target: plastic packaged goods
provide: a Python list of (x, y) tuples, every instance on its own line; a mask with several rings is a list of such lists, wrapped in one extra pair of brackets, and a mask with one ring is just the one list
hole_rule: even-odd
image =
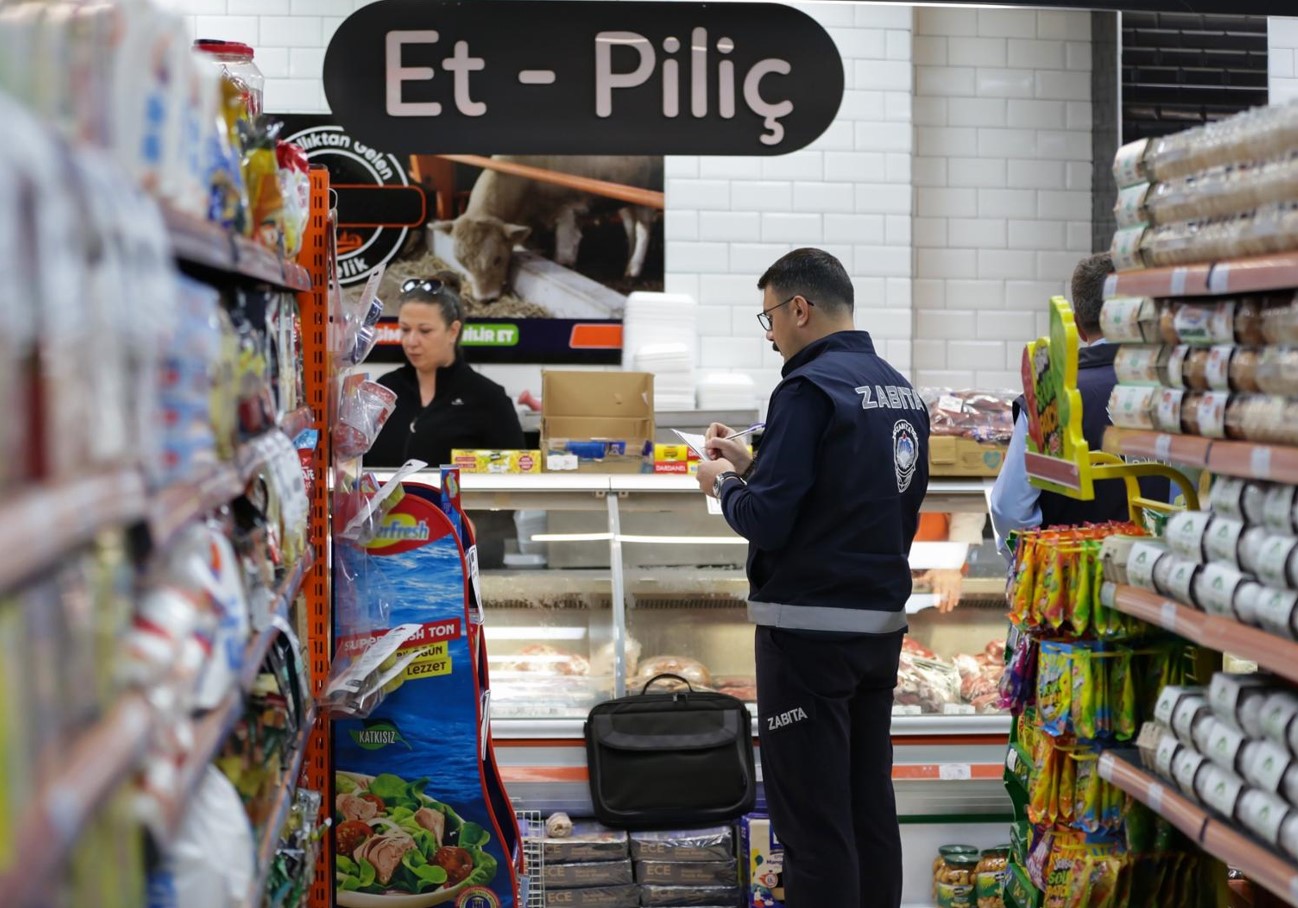
[(667, 831), (631, 832), (630, 837), (630, 853), (633, 861), (657, 861), (678, 862), (689, 861), (706, 862), (727, 861), (735, 856), (734, 833), (732, 827), (718, 827), (707, 829)]
[(1114, 174), (1120, 189), (1143, 182), (1166, 182), (1221, 166), (1229, 166), (1239, 161), (1262, 160), (1278, 157), (1293, 147), (1298, 131), (1298, 105), (1285, 104), (1253, 108), (1238, 115), (1159, 138), (1138, 140), (1119, 149), (1115, 157)]
[(557, 837), (547, 834), (541, 844), (545, 864), (558, 864), (626, 860), (629, 855), (629, 839), (627, 831), (606, 828), (595, 820), (573, 820), (571, 832), (565, 836)]
[(222, 908), (241, 903), (251, 887), (255, 872), (255, 847), (252, 829), (237, 792), (226, 777), (215, 767), (208, 767), (192, 799), (176, 837), (169, 843), (149, 881), (149, 908)]
[(642, 884), (639, 891), (641, 907), (652, 908), (667, 906), (707, 908), (711, 906), (736, 904), (740, 896), (739, 886), (679, 886), (648, 884)]
[(545, 908), (640, 908), (640, 889), (634, 884), (629, 885), (550, 890), (545, 893)]
[(543, 866), (542, 875), (546, 890), (625, 885), (636, 882), (631, 861), (627, 860), (576, 863), (560, 863), (548, 862)]

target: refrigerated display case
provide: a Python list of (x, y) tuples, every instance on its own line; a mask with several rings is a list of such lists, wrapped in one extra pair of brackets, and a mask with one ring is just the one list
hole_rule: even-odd
[[(491, 680), (492, 729), (503, 776), (516, 803), (528, 809), (591, 815), (582, 723), (594, 702), (637, 690), (651, 669), (672, 667), (689, 677), (746, 699), (755, 697), (753, 630), (746, 617), (745, 544), (709, 506), (692, 476), (551, 473), (535, 475), (463, 474), (462, 500), (477, 528)], [(907, 879), (921, 878), (938, 844), (956, 840), (989, 847), (1003, 839), (1010, 805), (1001, 780), (1010, 719), (985, 703), (975, 707), (967, 678), (980, 662), (993, 665), (1007, 628), (1004, 588), (1006, 567), (987, 529), (987, 498), (992, 479), (931, 479), (921, 535), (911, 554), (916, 589), (908, 605), (910, 628), (893, 718), (894, 779), (907, 859)], [(939, 612), (931, 586), (937, 571), (958, 584), (958, 605)], [(436, 485), (437, 473), (416, 473), (412, 480)], [(916, 889), (907, 904), (927, 898)]]

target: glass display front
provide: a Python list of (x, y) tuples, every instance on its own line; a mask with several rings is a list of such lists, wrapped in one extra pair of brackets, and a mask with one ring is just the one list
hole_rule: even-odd
[[(746, 614), (745, 541), (736, 536), (685, 477), (604, 477), (608, 491), (552, 483), (538, 492), (493, 490), (493, 477), (464, 477), (465, 502), (478, 529), (494, 718), (585, 718), (592, 704), (640, 688), (662, 673), (678, 676), (696, 688), (724, 691), (751, 703), (755, 698), (753, 631)], [(1005, 563), (992, 542), (981, 482), (933, 483), (926, 511), (911, 557), (914, 591), (908, 605), (910, 629), (905, 644), (893, 712), (898, 715), (982, 715), (996, 712), (1006, 626), (1004, 599)], [(670, 677), (657, 682), (666, 691), (683, 683)]]

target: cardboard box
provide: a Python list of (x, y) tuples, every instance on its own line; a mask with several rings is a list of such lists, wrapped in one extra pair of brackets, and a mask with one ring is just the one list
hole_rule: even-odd
[(651, 445), (654, 435), (653, 373), (636, 372), (571, 372), (546, 370), (542, 377), (541, 447), (547, 456), (546, 469), (552, 469), (552, 453), (566, 449), (566, 441), (623, 443), (625, 453), (610, 453), (606, 450), (601, 457), (579, 458), (576, 464), (577, 472), (608, 473), (640, 473), (651, 469), (643, 455), (646, 445)]
[(750, 908), (772, 908), (784, 905), (783, 870), (783, 849), (772, 831), (769, 818), (762, 815), (746, 815), (740, 822), (741, 850), (740, 862), (745, 890), (745, 904)]
[(979, 443), (967, 438), (955, 436), (931, 436), (929, 440), (929, 476), (987, 477), (998, 475), (1007, 450), (1006, 446)]

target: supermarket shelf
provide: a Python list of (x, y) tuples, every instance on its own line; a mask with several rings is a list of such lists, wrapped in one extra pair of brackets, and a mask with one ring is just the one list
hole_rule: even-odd
[(132, 523), (145, 515), (147, 498), (141, 477), (135, 471), (123, 470), (78, 478), (47, 487), (35, 486), (0, 505), (0, 590), (9, 590), (22, 580), (58, 563), (67, 553), (87, 543), (103, 530)]
[(1248, 659), (1291, 681), (1298, 682), (1298, 643), (1268, 633), (1227, 618), (1208, 614), (1140, 588), (1105, 583), (1102, 593), (1103, 601), (1112, 603), (1118, 610), (1163, 628), (1206, 648)]
[(1251, 479), (1298, 484), (1298, 448), (1237, 441), (1207, 439), (1199, 437), (1175, 435), (1150, 431), (1110, 428), (1105, 432), (1104, 451), (1125, 456), (1149, 457), (1162, 461), (1210, 470), (1215, 473)]
[(221, 507), (240, 495), (244, 485), (240, 472), (226, 464), (219, 464), (199, 479), (180, 483), (165, 490), (154, 499), (149, 508), (149, 529), (155, 545), (162, 545), (187, 523)]
[(1290, 905), (1298, 905), (1298, 868), (1273, 852), (1209, 813), (1127, 759), (1113, 752), (1106, 752), (1100, 756), (1099, 765), (1100, 776), (1122, 789), (1163, 817), (1200, 845), (1204, 851), (1243, 872), (1251, 880), (1269, 890)]
[(315, 415), (310, 407), (302, 407), (287, 414), (282, 421), (281, 429), (291, 440), (304, 430), (312, 427), (315, 423)]
[[(254, 637), (245, 651), (243, 666), (240, 678), (240, 687), (245, 692), (250, 692), (274, 640), (281, 631), (273, 624), (269, 624)], [(287, 619), (292, 602), (296, 599), (302, 583), (314, 560), (313, 550), (308, 549), (304, 556), (282, 582), (277, 592), (273, 614), (278, 617)]]
[(194, 744), (179, 773), (175, 796), (164, 811), (164, 822), (169, 840), (175, 837), (205, 771), (214, 759), (242, 713), (243, 707), (243, 692), (237, 688), (230, 691), (215, 708), (196, 721), (194, 728)]
[(210, 269), (228, 272), (296, 291), (311, 290), (310, 274), (301, 265), (281, 261), (278, 256), (244, 237), (230, 235), (221, 227), (204, 219), (163, 205), (162, 212), (175, 256), (182, 261)]
[(311, 708), (296, 739), (288, 770), (281, 782), (273, 811), (263, 829), (257, 856), (257, 870), (253, 885), (244, 904), (244, 908), (261, 908), (263, 895), (268, 880), (269, 872), (279, 845), (280, 834), (293, 804), (308, 747), (308, 741), (315, 725), (315, 711)]
[(137, 766), (147, 747), (153, 713), (143, 697), (130, 694), (119, 701), (104, 718), (75, 741), (66, 760), (62, 761), (46, 780), (38, 795), (12, 828), (22, 833), (15, 837), (16, 847), (11, 866), (0, 870), (0, 889), (8, 905), (35, 903), (59, 869), (88, 820)]
[(1229, 260), (1213, 263), (1156, 268), (1118, 273), (1109, 277), (1105, 286), (1105, 297), (1170, 297), (1220, 295), (1287, 289), (1298, 285), (1298, 254), (1286, 253)]

